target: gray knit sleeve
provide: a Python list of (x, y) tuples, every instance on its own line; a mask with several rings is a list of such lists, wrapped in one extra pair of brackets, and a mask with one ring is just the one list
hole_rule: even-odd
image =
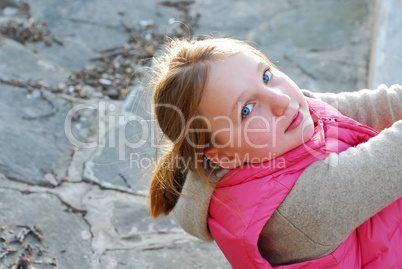
[(385, 85), (381, 85), (375, 90), (369, 90), (367, 89), (354, 92), (330, 93), (314, 93), (304, 90), (303, 93), (307, 96), (319, 99), (331, 105), (339, 110), (345, 115), (356, 120), (361, 123), (380, 131), (391, 126), (396, 121), (402, 119), (402, 85), (394, 85), (389, 88)]

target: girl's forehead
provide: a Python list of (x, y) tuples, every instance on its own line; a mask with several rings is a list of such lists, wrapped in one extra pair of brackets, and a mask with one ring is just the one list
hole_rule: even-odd
[(259, 70), (265, 61), (261, 57), (249, 52), (241, 52), (215, 62), (211, 66), (206, 84), (205, 85), (199, 108), (200, 115), (210, 117), (222, 115), (227, 116), (230, 114), (231, 108), (238, 98), (240, 96), (249, 89), (251, 89), (258, 81)]
[[(214, 82), (218, 83), (223, 82), (229, 82), (238, 78), (238, 76), (245, 77), (251, 76), (257, 72), (259, 67), (263, 64), (267, 65), (268, 64), (264, 59), (257, 55), (251, 52), (240, 52), (217, 61), (214, 61), (211, 65), (210, 71), (208, 77), (208, 83)], [(227, 79), (228, 81), (224, 80)]]
[(249, 51), (240, 51), (242, 52), (237, 52), (223, 57), (211, 62), (211, 66), (233, 65), (233, 67), (240, 67), (244, 65), (249, 65), (257, 63), (262, 62), (269, 64), (266, 60), (266, 59), (261, 56)]

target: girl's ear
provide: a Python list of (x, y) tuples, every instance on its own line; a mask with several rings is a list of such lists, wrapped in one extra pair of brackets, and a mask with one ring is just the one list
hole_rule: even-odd
[(234, 156), (229, 155), (225, 153), (221, 150), (213, 147), (208, 149), (203, 154), (211, 161), (221, 167), (227, 169), (234, 169), (240, 166), (241, 164), (238, 159)]

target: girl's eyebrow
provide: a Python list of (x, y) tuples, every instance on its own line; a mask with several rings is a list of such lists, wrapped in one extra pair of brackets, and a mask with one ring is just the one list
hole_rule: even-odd
[[(243, 98), (244, 96), (247, 92), (247, 90), (244, 90), (238, 97), (235, 102), (232, 106), (232, 108), (229, 114), (229, 116), (232, 116), (234, 112), (235, 111), (237, 106)], [(263, 69), (265, 69), (266, 63), (262, 61), (260, 61), (257, 65), (257, 74), (262, 73)], [(240, 109), (242, 109), (241, 107)]]
[(258, 63), (257, 69), (257, 73), (263, 72), (262, 71), (262, 69), (265, 69), (265, 66), (268, 65), (268, 64), (262, 61)]

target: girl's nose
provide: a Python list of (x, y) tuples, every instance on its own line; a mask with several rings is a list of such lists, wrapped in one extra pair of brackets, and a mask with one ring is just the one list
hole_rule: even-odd
[(278, 117), (283, 115), (290, 104), (291, 100), (289, 96), (281, 92), (277, 91), (273, 91), (270, 99), (271, 103), (270, 105), (273, 115), (278, 116)]

